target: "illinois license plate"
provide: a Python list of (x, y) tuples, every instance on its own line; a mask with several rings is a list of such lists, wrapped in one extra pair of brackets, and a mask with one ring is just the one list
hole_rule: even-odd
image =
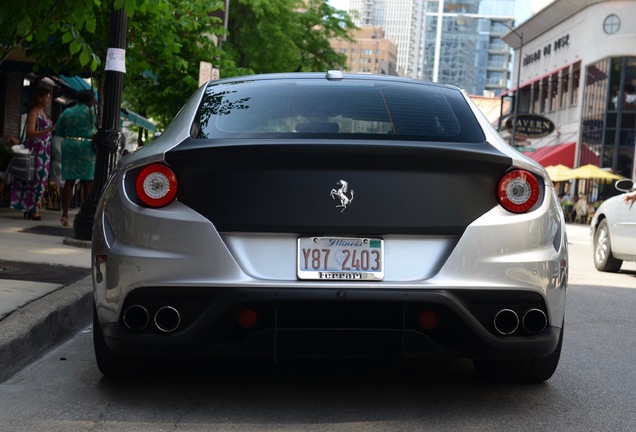
[(384, 243), (382, 239), (374, 238), (315, 237), (303, 237), (298, 239), (298, 258), (297, 271), (299, 279), (326, 280), (360, 280), (373, 281), (382, 280), (384, 276)]

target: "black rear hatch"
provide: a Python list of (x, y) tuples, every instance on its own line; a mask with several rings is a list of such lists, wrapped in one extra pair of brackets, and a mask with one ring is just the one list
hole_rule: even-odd
[[(167, 153), (165, 159), (175, 172), (179, 182), (178, 200), (206, 217), (222, 232), (287, 232), (301, 234), (379, 235), (392, 234), (461, 234), (470, 223), (497, 205), (496, 194), (498, 180), (511, 167), (512, 160), (487, 143), (450, 146), (438, 143), (427, 144), (396, 141), (386, 141), (369, 145), (361, 141), (342, 141), (326, 144), (321, 140), (265, 141), (210, 140), (206, 141), (189, 139)], [(350, 200), (345, 208), (337, 193), (342, 187), (341, 179), (349, 184), (344, 196)]]

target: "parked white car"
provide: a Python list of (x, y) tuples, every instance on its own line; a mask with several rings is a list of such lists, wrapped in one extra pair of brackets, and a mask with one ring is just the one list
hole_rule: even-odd
[[(609, 198), (603, 202), (596, 212), (591, 222), (591, 236), (593, 240), (593, 255), (594, 263), (597, 269), (604, 272), (618, 272), (622, 265), (623, 261), (636, 261), (636, 202), (626, 203), (623, 199), (623, 194)], [(635, 187), (632, 180), (626, 179), (616, 182), (616, 188), (623, 192), (629, 192)]]

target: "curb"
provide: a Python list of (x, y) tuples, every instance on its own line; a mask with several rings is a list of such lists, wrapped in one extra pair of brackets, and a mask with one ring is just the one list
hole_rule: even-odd
[(72, 246), (82, 248), (91, 249), (92, 245), (92, 241), (90, 240), (86, 240), (76, 239), (72, 237), (65, 237), (63, 240), (63, 244), (70, 246)]
[(92, 284), (91, 275), (70, 285), (63, 287), (52, 293), (39, 299), (12, 313), (0, 322), (0, 379), (0, 383), (4, 382), (53, 347), (67, 340), (79, 331), (90, 324), (92, 316)]

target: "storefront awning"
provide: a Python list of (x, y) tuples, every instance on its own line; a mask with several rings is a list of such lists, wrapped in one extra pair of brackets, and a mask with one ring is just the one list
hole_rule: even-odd
[[(121, 108), (121, 119), (126, 120), (149, 131), (154, 133), (156, 130), (156, 126), (146, 118), (129, 110)], [(71, 77), (60, 74), (59, 78), (68, 86), (76, 92), (87, 90), (91, 90), (91, 86), (85, 80), (80, 77), (76, 76)]]
[(567, 143), (549, 146), (539, 148), (534, 152), (525, 152), (526, 155), (535, 160), (545, 167), (545, 166), (556, 165), (563, 165), (572, 169), (574, 165), (574, 159), (576, 146), (576, 142)]
[[(544, 167), (553, 165), (563, 165), (570, 168), (574, 168), (574, 161), (576, 149), (576, 141), (567, 143), (543, 147), (537, 149), (533, 152), (524, 152), (524, 154), (538, 162)], [(591, 150), (585, 145), (582, 145), (581, 150), (580, 163), (598, 165), (600, 161), (600, 157)]]
[(140, 115), (129, 110), (121, 108), (121, 118), (126, 120), (149, 131), (154, 133), (156, 130), (156, 125), (151, 122), (147, 119)]
[(71, 77), (63, 75), (59, 75), (59, 78), (68, 86), (72, 89), (77, 92), (87, 90), (91, 90), (91, 86), (85, 80), (78, 76)]

